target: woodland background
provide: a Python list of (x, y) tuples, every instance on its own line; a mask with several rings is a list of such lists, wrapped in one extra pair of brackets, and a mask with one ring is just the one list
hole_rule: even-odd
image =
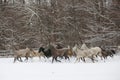
[(120, 0), (0, 0), (0, 50), (8, 50), (13, 48), (14, 47), (21, 48), (28, 47), (35, 48), (39, 48), (41, 44), (45, 45), (51, 43), (59, 44), (63, 44), (64, 46), (69, 45), (73, 46), (76, 44), (80, 44), (85, 43), (89, 46), (116, 46), (120, 45)]

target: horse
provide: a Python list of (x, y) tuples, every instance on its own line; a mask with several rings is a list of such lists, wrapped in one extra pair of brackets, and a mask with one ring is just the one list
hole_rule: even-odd
[(102, 57), (102, 53), (101, 55), (102, 49), (100, 47), (96, 47), (88, 48), (85, 43), (83, 43), (80, 49), (82, 50), (86, 50), (90, 49), (92, 52), (90, 53), (94, 53), (93, 56), (95, 57), (100, 56), (98, 57)]
[(77, 56), (76, 55), (73, 50), (72, 47), (68, 46), (67, 51), (66, 49), (64, 56), (65, 54), (65, 59), (68, 59), (69, 61), (69, 57)]
[(84, 42), (81, 47), (76, 44), (75, 45), (72, 49), (72, 50), (74, 54), (75, 56), (76, 54), (76, 52), (77, 48), (82, 50), (86, 50), (89, 49)]
[(54, 60), (58, 62), (62, 62), (59, 60), (57, 60), (57, 57), (64, 57), (62, 56), (68, 57), (65, 53), (68, 49), (69, 48), (56, 49), (56, 47), (52, 44), (50, 44), (49, 47), (51, 51), (52, 55), (52, 62), (53, 64)]
[(38, 53), (44, 52), (42, 53), (46, 56), (44, 57), (50, 58), (48, 57), (52, 57), (52, 54), (50, 49), (49, 48), (45, 49), (45, 48), (41, 46), (38, 51)]
[(115, 50), (107, 49), (102, 49), (102, 57), (105, 59), (107, 59), (108, 56), (113, 57), (114, 54), (116, 54)]
[(31, 50), (31, 56), (34, 57), (39, 57), (40, 60), (42, 56), (43, 57), (45, 58), (45, 56), (43, 52), (39, 52), (32, 49)]
[(93, 47), (89, 49), (92, 51), (94, 57), (95, 57), (99, 56), (102, 60), (102, 49), (99, 47)]
[(16, 50), (14, 52), (14, 64), (16, 60), (20, 61), (21, 63), (22, 61), (21, 57), (25, 57), (27, 61), (29, 56), (30, 58), (31, 56), (30, 57), (31, 52), (29, 48), (24, 49)]
[(85, 58), (89, 58), (93, 61), (91, 62), (94, 62), (94, 57), (90, 50), (91, 49), (85, 50), (81, 50), (77, 48), (76, 53), (75, 51), (76, 55), (76, 61), (75, 62), (77, 62), (77, 61), (80, 62), (80, 59), (85, 62), (86, 62), (85, 59)]
[[(69, 45), (65, 52), (63, 57), (62, 55), (61, 58), (66, 57), (64, 58), (70, 60), (70, 58), (68, 58), (74, 56), (74, 54), (71, 47)], [(65, 49), (59, 45), (57, 45), (56, 48), (59, 49)]]
[(84, 47), (86, 48), (79, 49), (77, 45), (74, 47), (74, 52), (75, 52), (77, 57), (75, 62), (79, 61), (78, 62), (80, 61), (80, 59), (85, 62), (86, 62), (85, 59), (86, 58), (90, 58), (94, 64), (95, 59), (94, 59), (96, 55), (97, 57), (97, 55), (101, 57), (102, 56), (101, 52), (101, 48), (100, 47), (96, 47), (90, 48), (91, 49)]

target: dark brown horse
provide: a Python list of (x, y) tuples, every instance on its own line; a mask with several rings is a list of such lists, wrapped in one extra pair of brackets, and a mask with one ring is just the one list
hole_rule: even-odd
[(114, 54), (116, 54), (115, 50), (109, 49), (102, 49), (102, 57), (105, 59), (107, 59), (108, 56), (113, 57)]
[(51, 51), (52, 57), (52, 63), (55, 61), (53, 60), (60, 62), (62, 61), (58, 60), (57, 60), (57, 56), (58, 57), (68, 56), (64, 53), (69, 49), (67, 48), (57, 49), (54, 45), (50, 44), (49, 47)]

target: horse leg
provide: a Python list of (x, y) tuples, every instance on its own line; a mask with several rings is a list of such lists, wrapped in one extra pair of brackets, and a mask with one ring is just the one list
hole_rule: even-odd
[(82, 56), (80, 59), (83, 60)]
[(86, 62), (85, 57), (83, 57), (83, 61)]
[(22, 60), (20, 56), (18, 56), (14, 58), (14, 63), (17, 59), (19, 62), (22, 62)]
[(55, 59), (57, 62), (61, 62), (59, 59), (58, 61), (56, 56)]
[(94, 60), (91, 56), (90, 60), (91, 59), (94, 64)]
[(14, 64), (16, 62), (17, 58), (15, 56), (14, 59)]
[(19, 58), (21, 63), (22, 62), (23, 62), (20, 56)]
[(17, 56), (17, 60), (21, 62), (22, 62), (21, 57), (19, 56)]
[(104, 59), (107, 59), (107, 56), (105, 56)]
[(39, 60), (41, 60), (41, 56), (39, 56)]
[(41, 59), (41, 55), (38, 56), (40, 62)]
[(78, 58), (76, 58), (75, 63), (78, 61)]
[(100, 56), (100, 58), (102, 61), (104, 57)]
[(67, 55), (67, 58), (70, 62), (70, 59)]
[[(93, 58), (95, 58), (93, 54), (92, 56), (92, 59), (94, 59), (94, 61), (98, 62), (99, 61), (95, 59)], [(98, 55), (97, 56), (98, 58)]]
[(54, 56), (52, 59), (52, 64), (55, 58)]
[(98, 55), (94, 55), (97, 57), (98, 57)]
[(80, 58), (78, 58), (78, 62), (80, 62)]
[(28, 56), (25, 56), (25, 60), (23, 61), (28, 61)]
[(56, 63), (58, 61), (56, 56), (55, 59)]
[(65, 60), (66, 59), (70, 60), (68, 56), (65, 56)]
[(43, 58), (44, 57), (46, 63), (47, 59), (47, 58), (44, 54)]
[(43, 56), (45, 58), (47, 57), (44, 55), (40, 55)]
[(20, 61), (18, 56), (15, 58), (19, 61)]

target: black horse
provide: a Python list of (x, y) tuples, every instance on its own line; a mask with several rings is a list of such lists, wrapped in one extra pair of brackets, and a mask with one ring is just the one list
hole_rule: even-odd
[(45, 49), (44, 47), (40, 47), (38, 52), (40, 53), (42, 51), (47, 58), (51, 57), (52, 56), (51, 51), (49, 48)]

